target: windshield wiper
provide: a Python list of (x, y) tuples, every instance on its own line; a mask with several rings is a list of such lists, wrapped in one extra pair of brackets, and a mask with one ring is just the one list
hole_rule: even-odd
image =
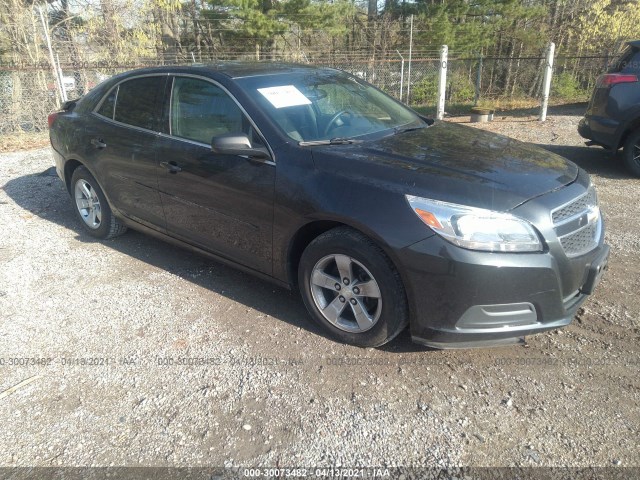
[(361, 143), (363, 141), (349, 138), (337, 137), (336, 138), (321, 140), (306, 141), (302, 141), (297, 144), (300, 146), (308, 146), (331, 145), (340, 145)]
[(416, 126), (408, 127), (398, 127), (394, 128), (394, 134), (404, 133), (406, 132), (418, 130), (425, 128), (429, 126), (428, 124), (425, 124)]

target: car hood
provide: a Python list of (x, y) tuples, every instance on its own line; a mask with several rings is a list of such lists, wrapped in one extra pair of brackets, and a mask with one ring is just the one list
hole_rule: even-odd
[(314, 148), (314, 160), (317, 168), (338, 175), (354, 177), (362, 183), (374, 183), (383, 188), (399, 190), (399, 193), (415, 195), (449, 202), (502, 211), (511, 209), (529, 200), (573, 182), (578, 176), (578, 167), (562, 157), (541, 148), (503, 136), (464, 126), (442, 122), (437, 122), (429, 127), (388, 136), (381, 139), (349, 145), (333, 145)]

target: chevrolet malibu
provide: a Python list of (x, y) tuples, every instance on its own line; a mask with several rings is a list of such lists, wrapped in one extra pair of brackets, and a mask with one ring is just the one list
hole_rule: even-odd
[(526, 335), (569, 325), (580, 304), (592, 293), (607, 266), (609, 248), (604, 242), (604, 228), (595, 190), (587, 173), (562, 157), (506, 137), (424, 118), (365, 82), (338, 70), (286, 64), (233, 63), (217, 65), (143, 69), (116, 75), (49, 117), (50, 137), (58, 174), (69, 192), (75, 213), (88, 234), (106, 240), (133, 228), (242, 269), (289, 288), (298, 288), (310, 315), (338, 340), (363, 347), (382, 346), (409, 325), (413, 341), (436, 348), (464, 347), (516, 343)]

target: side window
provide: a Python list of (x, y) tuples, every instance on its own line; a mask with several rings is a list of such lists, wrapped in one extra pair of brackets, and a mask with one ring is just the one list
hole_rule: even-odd
[(106, 98), (103, 101), (100, 107), (97, 111), (98, 114), (113, 120), (115, 104), (117, 96), (118, 87), (115, 88), (113, 88)]
[(114, 118), (116, 121), (143, 128), (152, 130), (156, 127), (159, 115), (158, 110), (158, 97), (162, 95), (166, 77), (145, 77), (129, 80), (120, 84), (118, 92)]
[(172, 135), (204, 143), (210, 144), (213, 137), (229, 133), (245, 133), (251, 137), (253, 133), (250, 128), (250, 124), (238, 106), (226, 92), (212, 83), (198, 79), (182, 77), (175, 77), (171, 101), (171, 113), (170, 117)]

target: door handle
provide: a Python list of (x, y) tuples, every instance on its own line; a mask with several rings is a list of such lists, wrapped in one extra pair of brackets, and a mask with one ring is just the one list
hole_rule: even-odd
[(94, 138), (95, 139), (91, 139), (90, 143), (97, 149), (102, 149), (106, 147), (107, 145), (102, 139), (98, 139)]
[(160, 165), (168, 170), (170, 174), (171, 173), (174, 174), (179, 172), (183, 170), (182, 169), (181, 167), (177, 165), (177, 163), (173, 161), (169, 161), (171, 162), (161, 162)]

